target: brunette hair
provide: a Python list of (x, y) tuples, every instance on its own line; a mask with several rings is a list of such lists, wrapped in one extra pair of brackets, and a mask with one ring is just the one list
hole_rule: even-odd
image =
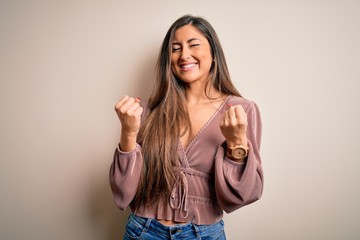
[[(190, 24), (198, 29), (209, 42), (211, 49), (211, 53), (214, 60), (210, 70), (210, 78), (208, 84), (212, 84), (221, 94), (241, 96), (231, 81), (224, 54), (217, 35), (210, 23), (203, 18), (190, 15), (185, 15), (176, 20), (168, 30), (162, 43), (156, 66), (156, 82), (151, 96), (148, 101), (148, 113), (142, 122), (138, 137), (138, 141), (142, 146), (142, 152), (144, 161), (142, 173), (136, 196), (133, 203), (135, 209), (143, 204), (147, 207), (154, 206), (159, 200), (167, 202), (180, 170), (178, 164), (178, 154), (179, 140), (182, 134), (186, 132), (191, 126), (189, 116), (186, 108), (184, 104), (185, 100), (185, 86), (183, 82), (175, 77), (172, 71), (170, 58), (172, 53), (172, 44), (175, 31), (183, 26)], [(205, 88), (205, 94), (209, 97)]]

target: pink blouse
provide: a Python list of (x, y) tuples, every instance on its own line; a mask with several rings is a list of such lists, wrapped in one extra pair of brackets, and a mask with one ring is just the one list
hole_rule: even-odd
[[(263, 172), (261, 162), (260, 151), (261, 132), (262, 128), (259, 110), (255, 103), (241, 97), (229, 96), (219, 108), (201, 129), (189, 145), (185, 148), (180, 147), (178, 157), (181, 168), (181, 173), (173, 187), (172, 193), (166, 204), (159, 204), (150, 209), (140, 206), (134, 213), (139, 216), (147, 218), (152, 218), (182, 222), (193, 222), (197, 224), (213, 224), (221, 219), (224, 211), (228, 213), (257, 200), (261, 197), (263, 189)], [(110, 170), (110, 183), (115, 201), (118, 207), (123, 210), (130, 206), (133, 212), (132, 201), (136, 193), (141, 173), (143, 161), (141, 145), (137, 144), (136, 149), (130, 152), (122, 152), (118, 147), (115, 151)], [(248, 123), (247, 135), (249, 148), (249, 154), (246, 163), (238, 163), (229, 159), (225, 155), (225, 139), (220, 130), (220, 121), (223, 114), (227, 109), (227, 104), (234, 105), (241, 104), (247, 113)]]

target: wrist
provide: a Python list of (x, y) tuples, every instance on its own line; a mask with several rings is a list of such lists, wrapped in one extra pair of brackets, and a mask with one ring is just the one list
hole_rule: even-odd
[(127, 152), (129, 152), (135, 149), (136, 147), (136, 145), (137, 135), (130, 135), (124, 134), (122, 133), (120, 138), (119, 147), (122, 151)]
[(241, 145), (247, 148), (248, 148), (248, 139), (245, 137), (237, 139), (226, 140), (226, 141), (228, 147), (233, 147), (239, 145)]

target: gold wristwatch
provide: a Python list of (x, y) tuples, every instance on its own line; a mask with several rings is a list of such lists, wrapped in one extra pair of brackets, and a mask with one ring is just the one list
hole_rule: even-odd
[(243, 159), (247, 157), (248, 155), (248, 151), (249, 149), (242, 145), (228, 146), (227, 144), (227, 152), (228, 156), (229, 156), (234, 159), (237, 160)]

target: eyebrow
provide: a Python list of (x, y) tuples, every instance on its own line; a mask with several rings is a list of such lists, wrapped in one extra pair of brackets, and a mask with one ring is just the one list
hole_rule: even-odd
[[(192, 38), (188, 40), (187, 39), (187, 43), (189, 43), (193, 41), (197, 40), (201, 41), (201, 39), (196, 38)], [(180, 45), (180, 42), (174, 42), (171, 44), (176, 45)]]

